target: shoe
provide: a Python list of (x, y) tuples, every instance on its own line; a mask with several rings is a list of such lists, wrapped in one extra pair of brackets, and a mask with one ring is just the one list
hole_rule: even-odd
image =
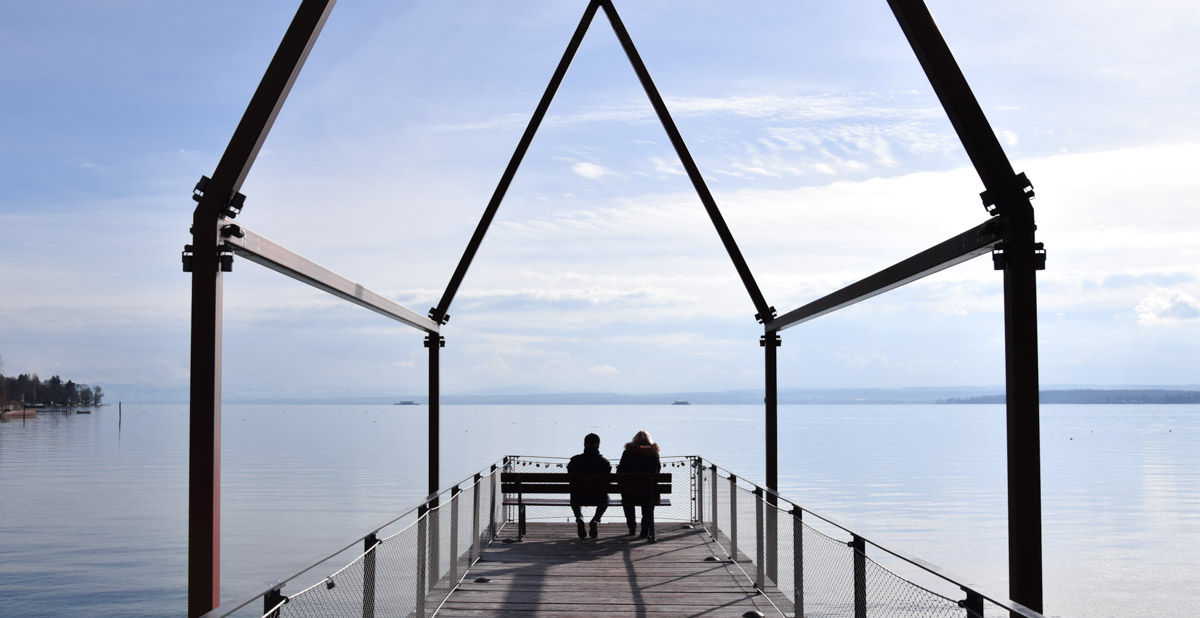
[(576, 521), (577, 527), (577, 531), (579, 538), (584, 538), (587, 536), (587, 532), (585, 528), (584, 522), (580, 519), (577, 518)]
[(650, 534), (647, 538), (648, 543), (656, 543), (657, 541), (655, 536)]
[(629, 530), (628, 534), (631, 535), (637, 534), (637, 528), (636, 524), (630, 523), (626, 525), (628, 525), (628, 530)]
[(643, 528), (639, 536), (639, 538), (648, 538), (648, 530), (644, 528)]
[(595, 539), (598, 535), (598, 530), (597, 521), (594, 520), (589, 523), (589, 534), (591, 538)]

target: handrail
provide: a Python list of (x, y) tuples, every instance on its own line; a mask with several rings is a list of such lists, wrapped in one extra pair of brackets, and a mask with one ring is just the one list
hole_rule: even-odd
[(481, 478), (500, 469), (508, 458), (503, 458), (468, 477), (462, 481), (436, 493), (426, 496), (420, 503), (383, 523), (373, 527), (367, 532), (335, 550), (304, 562), (299, 566), (289, 569), (286, 576), (265, 584), (254, 592), (245, 594), (234, 601), (223, 604), (204, 614), (199, 618), (220, 618), (231, 614), (249, 605), (255, 600), (263, 597), (273, 591), (281, 590), (286, 584), (361, 542), (385, 528), (423, 509), (427, 509), (443, 495), (453, 491), (455, 487), (469, 486), (475, 483), (474, 477), (478, 474)]
[(943, 568), (916, 557), (910, 556), (902, 551), (891, 549), (872, 540), (829, 517), (818, 513), (772, 490), (745, 480), (744, 476), (739, 476), (703, 457), (695, 457), (702, 462), (707, 462), (712, 469), (725, 471), (728, 478), (733, 478), (735, 483), (740, 480), (753, 487), (753, 491), (758, 492), (764, 496), (772, 496), (790, 505), (801, 512), (815, 517), (859, 539), (884, 552), (911, 564), (947, 582), (955, 585), (969, 593), (974, 593), (996, 605), (1027, 618), (1046, 618), (1042, 614), (1004, 597), (986, 593), (982, 588), (959, 576)]

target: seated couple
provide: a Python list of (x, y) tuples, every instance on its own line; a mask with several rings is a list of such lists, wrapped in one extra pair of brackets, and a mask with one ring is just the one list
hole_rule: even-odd
[[(639, 431), (625, 447), (616, 470), (617, 473), (659, 473), (661, 466), (657, 446), (647, 431)], [(608, 495), (604, 493), (581, 493), (571, 493), (571, 507), (576, 520), (579, 538), (590, 536), (595, 539), (598, 534), (597, 526), (608, 505)], [(630, 536), (638, 532), (634, 506), (640, 502), (642, 514), (640, 538), (645, 538), (651, 543), (656, 542), (654, 527), (654, 506), (659, 496), (643, 491), (635, 493), (622, 492), (623, 508)], [(584, 452), (571, 458), (567, 468), (568, 473), (611, 473), (611, 463), (599, 453), (600, 437), (591, 432), (584, 438)], [(596, 510), (588, 529), (585, 529), (581, 506), (595, 506)]]

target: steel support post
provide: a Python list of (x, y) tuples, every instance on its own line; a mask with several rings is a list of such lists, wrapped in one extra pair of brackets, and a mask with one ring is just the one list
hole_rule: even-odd
[(489, 525), (489, 540), (496, 540), (498, 532), (496, 518), (497, 496), (497, 468), (492, 464), (490, 472)]
[(221, 386), (223, 280), (218, 263), (217, 216), (205, 216), (198, 208), (194, 217), (191, 310), (189, 467), (188, 615), (195, 618), (219, 606), (220, 566)]
[(376, 572), (377, 552), (373, 550), (379, 543), (377, 533), (373, 533), (364, 538), (364, 557), (363, 562), (364, 568), (362, 598), (362, 618), (374, 618), (375, 614), (376, 586)]
[(218, 221), (227, 216), (235, 216), (240, 208), (230, 209), (262, 145), (333, 6), (335, 0), (304, 0), (298, 9), (210, 179), (203, 180), (194, 197), (198, 202), (192, 220), (192, 319), (190, 373), (188, 615), (194, 618), (218, 607), (220, 594), (220, 468), (221, 318), (222, 284), (218, 258)]
[(440, 349), (445, 346), (445, 338), (439, 335), (427, 335), (424, 340), (424, 345), (429, 350), (428, 388), (428, 495), (435, 495), (439, 488), (440, 404)]
[(984, 599), (980, 594), (964, 587), (963, 590), (967, 595), (964, 600), (960, 602), (960, 606), (966, 609), (966, 618), (984, 618)]
[(804, 559), (802, 510), (794, 505), (791, 511), (793, 530), (793, 598), (795, 607), (794, 616), (801, 618), (805, 615), (804, 610)]
[[(778, 492), (778, 412), (777, 349), (782, 343), (777, 331), (769, 331), (759, 340), (765, 351), (765, 463), (767, 488), (773, 492)], [(766, 542), (765, 553), (759, 557), (764, 563), (768, 577), (773, 581), (778, 581), (777, 564), (777, 509), (778, 499), (776, 493), (766, 493), (766, 500), (769, 506), (766, 512)]]
[(1035, 255), (1033, 210), (1025, 189), (1031, 185), (1023, 175), (1016, 174), (923, 0), (887, 0), (986, 189), (982, 195), (985, 207), (995, 206), (994, 212), (1005, 224), (1002, 259), (1004, 266), (1008, 452), (1010, 599), (1040, 613), (1043, 608), (1040, 485), (1040, 463), (1036, 323), (1036, 287), (1034, 274), (1044, 257)]
[(1026, 216), (1010, 215), (1003, 254), (1004, 270), (1008, 487), (1009, 532), (1009, 575), (1011, 599), (1035, 611), (1043, 611), (1042, 570), (1039, 389), (1035, 273), (1038, 267), (1034, 248), (1032, 210)]
[(854, 612), (855, 618), (867, 618), (867, 601), (865, 541), (862, 537), (854, 535), (849, 545), (852, 551), (854, 586)]
[(702, 459), (696, 458), (692, 467), (695, 475), (696, 499), (695, 510), (697, 523), (703, 528), (704, 500), (704, 468)]
[(285, 603), (286, 599), (282, 594), (280, 589), (276, 588), (269, 591), (263, 597), (263, 616), (266, 618), (280, 618), (280, 612), (277, 608), (281, 603)]

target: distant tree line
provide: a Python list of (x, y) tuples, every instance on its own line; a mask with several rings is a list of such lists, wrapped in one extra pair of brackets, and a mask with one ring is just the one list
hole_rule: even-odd
[[(1200, 404), (1200, 391), (1144, 389), (1145, 390), (1120, 389), (1104, 390), (1082, 389), (1080, 390), (1062, 390), (1040, 391), (1039, 396), (1040, 403), (1049, 404)], [(975, 397), (939, 399), (937, 403), (954, 404), (1006, 404), (1006, 395), (988, 395)]]
[(40, 404), (48, 406), (84, 406), (99, 405), (102, 401), (104, 394), (102, 387), (78, 383), (71, 380), (64, 381), (57, 374), (42, 382), (37, 374), (21, 374), (15, 377), (0, 374), (0, 404), (9, 403)]

